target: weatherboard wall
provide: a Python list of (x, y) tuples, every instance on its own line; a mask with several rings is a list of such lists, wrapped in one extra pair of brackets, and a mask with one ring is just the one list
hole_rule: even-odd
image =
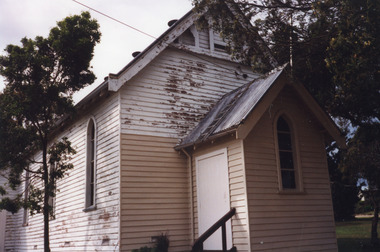
[(186, 52), (173, 48), (165, 50), (158, 56), (133, 79), (125, 84), (121, 90), (122, 95), (121, 106), (121, 129), (124, 134), (137, 134), (160, 136), (181, 139), (188, 133), (223, 95), (240, 86), (249, 82), (256, 77), (249, 68), (243, 69), (248, 77), (244, 78), (240, 65), (224, 60), (220, 60), (204, 55)]
[[(118, 250), (119, 244), (119, 103), (119, 94), (114, 95), (99, 103), (92, 109), (87, 111), (86, 115), (77, 119), (56, 138), (58, 139), (66, 135), (77, 152), (70, 161), (74, 164), (74, 168), (70, 170), (65, 178), (57, 182), (57, 192), (55, 202), (55, 219), (50, 221), (50, 242), (52, 251), (113, 251)], [(9, 218), (10, 223), (7, 227), (6, 248), (11, 251), (43, 251), (43, 214), (29, 215), (27, 225), (23, 225), (23, 210)], [(87, 124), (90, 117), (95, 120), (97, 131), (97, 141), (96, 200), (96, 210), (84, 212), (85, 204), (86, 144)], [(37, 165), (31, 168), (36, 169)]]
[(174, 150), (175, 145), (192, 130), (195, 126), (221, 97), (228, 92), (250, 81), (255, 77), (249, 68), (242, 69), (249, 77), (244, 78), (240, 67), (235, 63), (226, 60), (216, 59), (204, 54), (179, 50), (178, 48), (170, 47), (162, 52), (139, 73), (121, 88), (121, 220), (121, 251), (128, 251), (145, 246), (153, 246), (152, 237), (166, 233), (170, 241), (170, 251), (188, 251), (193, 242), (191, 210), (190, 171), (187, 158), (182, 152)]
[[(248, 136), (244, 141), (245, 159), (248, 193), (248, 202), (250, 222), (250, 239), (252, 251), (337, 251), (329, 178), (323, 136), (318, 123), (307, 108), (297, 97), (296, 92), (289, 88), (285, 88), (267, 110)], [(285, 112), (292, 121), (297, 132), (296, 138), (298, 142), (301, 173), (304, 188), (304, 192), (279, 192), (275, 147), (274, 119), (279, 112)]]

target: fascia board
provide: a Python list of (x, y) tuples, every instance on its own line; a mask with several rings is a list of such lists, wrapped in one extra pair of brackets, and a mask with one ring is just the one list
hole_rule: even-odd
[(319, 121), (323, 127), (327, 132), (337, 143), (341, 148), (346, 148), (346, 143), (345, 138), (340, 130), (336, 124), (332, 119), (322, 108), (311, 94), (306, 89), (303, 85), (297, 82), (292, 82), (291, 84), (297, 92), (301, 98), (303, 102), (307, 105)]
[(108, 83), (108, 89), (115, 92), (119, 90), (125, 83), (131, 79), (144, 68), (153, 60), (165, 49), (177, 38), (192, 25), (193, 25), (198, 16), (196, 13), (189, 12), (190, 14), (185, 15), (183, 19), (179, 20), (178, 23), (173, 25), (173, 27), (166, 32), (159, 38), (156, 40), (142, 52), (133, 60), (123, 70), (117, 74), (109, 74)]

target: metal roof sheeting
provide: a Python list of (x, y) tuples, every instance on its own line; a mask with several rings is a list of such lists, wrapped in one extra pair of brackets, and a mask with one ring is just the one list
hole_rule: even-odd
[(210, 137), (214, 135), (223, 133), (235, 128), (241, 124), (255, 107), (261, 99), (275, 82), (287, 66), (285, 65), (270, 72), (270, 73), (236, 89), (222, 97), (218, 102), (188, 136), (183, 139), (181, 143), (177, 147), (177, 149), (189, 146), (198, 143), (204, 142)]

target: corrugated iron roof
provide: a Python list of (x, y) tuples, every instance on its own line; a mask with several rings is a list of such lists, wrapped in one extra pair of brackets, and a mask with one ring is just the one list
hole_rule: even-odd
[(223, 133), (235, 128), (241, 124), (255, 107), (265, 94), (275, 82), (284, 70), (286, 65), (272, 71), (266, 75), (238, 88), (223, 96), (198, 125), (194, 129), (188, 136), (184, 138), (180, 144), (176, 148), (178, 149), (206, 141), (211, 136)]

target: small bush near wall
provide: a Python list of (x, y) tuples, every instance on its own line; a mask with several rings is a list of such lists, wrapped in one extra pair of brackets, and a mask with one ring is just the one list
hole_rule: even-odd
[(167, 236), (168, 235), (162, 234), (161, 235), (157, 237), (156, 244), (156, 246), (157, 252), (168, 252), (169, 244), (169, 240)]
[(144, 247), (139, 248), (141, 249), (135, 249), (131, 251), (133, 252), (158, 252), (156, 248), (150, 248), (146, 246)]
[(169, 241), (168, 237), (164, 234), (160, 234), (162, 235), (155, 237), (155, 247), (151, 248), (147, 247), (147, 246), (132, 250), (132, 252), (168, 252), (169, 245)]
[(367, 214), (372, 212), (372, 215), (374, 210), (372, 203), (368, 201), (360, 201), (356, 204), (355, 213), (356, 214)]

